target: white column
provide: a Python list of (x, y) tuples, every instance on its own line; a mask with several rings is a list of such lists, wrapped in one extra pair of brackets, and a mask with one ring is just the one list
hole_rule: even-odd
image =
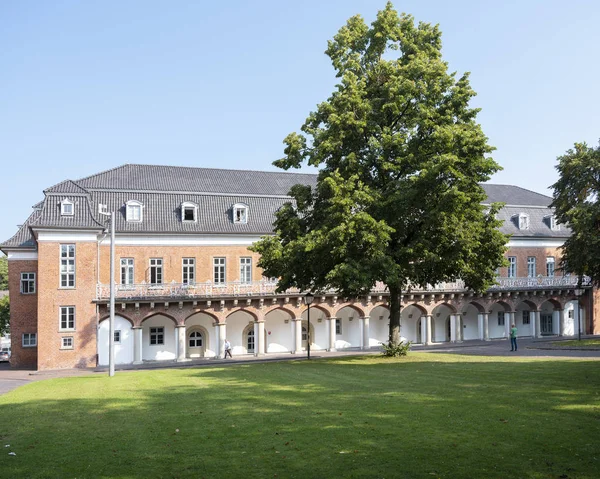
[(455, 315), (456, 335), (456, 341), (458, 342), (462, 342), (463, 340), (463, 330), (462, 323), (461, 318), (462, 320), (462, 316), (460, 313)]
[(537, 338), (541, 338), (542, 334), (541, 333), (541, 310), (540, 312), (539, 310), (534, 312), (535, 314), (535, 337)]
[(362, 333), (362, 349), (369, 349), (370, 347), (370, 316), (366, 316), (362, 318), (363, 323), (362, 326), (363, 326)]
[(559, 335), (564, 337), (565, 333), (566, 325), (568, 321), (568, 310), (567, 308), (563, 308), (561, 312), (560, 321), (560, 328)]
[(486, 342), (490, 340), (489, 335), (489, 312), (485, 312), (482, 316), (483, 316), (483, 338)]
[(215, 337), (216, 341), (215, 350), (215, 358), (219, 359), (224, 357), (224, 345), (223, 343), (226, 338), (226, 325), (223, 323), (215, 323)]
[(421, 344), (425, 345), (426, 344), (427, 332), (427, 318), (424, 314), (420, 319), (421, 319), (420, 323), (421, 327)]
[(455, 343), (457, 340), (456, 334), (457, 332), (456, 319), (457, 319), (455, 314), (451, 314), (450, 317), (450, 342)]
[(258, 355), (261, 356), (265, 354), (265, 328), (264, 330), (265, 323), (263, 319), (262, 321), (258, 321), (256, 322), (258, 331), (258, 337), (255, 336), (256, 343), (258, 346)]
[(425, 323), (426, 325), (425, 330), (426, 334), (425, 339), (426, 337), (425, 344), (429, 346), (432, 342), (431, 333), (431, 326), (432, 316), (430, 315), (426, 315), (425, 318)]
[(535, 311), (530, 311), (529, 315), (530, 317), (530, 331), (532, 338), (535, 338), (536, 330), (536, 316)]
[(254, 343), (254, 355), (256, 358), (259, 354), (259, 345), (258, 340), (259, 336), (258, 331), (258, 324), (255, 320), (253, 323)]
[(512, 312), (505, 313), (505, 337), (508, 338), (510, 337), (510, 330), (514, 321), (515, 314), (514, 311), (510, 311)]
[(133, 327), (134, 341), (134, 364), (142, 364), (142, 327), (140, 326), (138, 327)]
[(336, 333), (336, 319), (338, 318), (329, 318), (329, 346), (328, 350), (331, 351), (336, 351), (335, 345)]
[(176, 330), (177, 350), (177, 360), (178, 362), (186, 360), (186, 330), (185, 325), (177, 325), (175, 329)]
[(294, 350), (294, 354), (301, 354), (302, 350), (302, 318), (297, 318), (292, 320), (294, 323), (294, 343), (295, 345)]
[(478, 339), (480, 340), (484, 340), (484, 321), (483, 314), (479, 313), (478, 312), (477, 318), (478, 316)]
[(560, 320), (561, 312), (558, 310), (553, 310), (552, 315), (552, 334), (558, 335), (560, 333), (559, 328), (560, 330)]

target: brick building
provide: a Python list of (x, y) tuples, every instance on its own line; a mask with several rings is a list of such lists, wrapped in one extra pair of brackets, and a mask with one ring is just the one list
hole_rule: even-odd
[[(365, 297), (351, 299), (338, 297), (333, 291), (318, 296), (311, 307), (311, 331), (307, 331), (306, 310), (300, 290), (275, 295), (276, 282), (261, 275), (257, 255), (246, 249), (263, 235), (271, 233), (274, 214), (288, 199), (289, 188), (296, 183), (315, 184), (316, 175), (140, 165), (126, 165), (74, 181), (67, 180), (45, 190), (43, 199), (14, 236), (0, 246), (9, 259), (9, 286), (11, 293), (12, 365), (47, 369), (96, 366), (108, 364), (109, 237), (106, 218), (99, 210), (116, 211), (116, 305), (115, 338), (117, 364), (164, 360), (177, 361), (221, 355), (225, 336), (233, 344), (233, 354), (301, 353), (310, 337), (312, 349), (371, 348), (388, 339), (387, 291), (379, 284)], [(417, 343), (506, 338), (511, 323), (516, 323), (521, 336), (576, 335), (579, 327), (588, 334), (594, 330), (593, 299), (590, 288), (585, 289), (580, 316), (575, 294), (576, 278), (562, 275), (558, 268), (558, 249), (570, 232), (555, 222), (548, 197), (512, 185), (484, 185), (489, 202), (504, 202), (502, 231), (512, 234), (506, 255), (511, 266), (499, 270), (498, 284), (480, 296), (465, 289), (461, 281), (412, 290), (403, 295), (401, 337)]]

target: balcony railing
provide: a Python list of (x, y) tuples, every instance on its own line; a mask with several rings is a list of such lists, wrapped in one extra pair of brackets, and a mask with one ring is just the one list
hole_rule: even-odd
[[(229, 282), (217, 284), (211, 282), (186, 284), (172, 282), (159, 284), (144, 283), (124, 285), (115, 284), (115, 296), (117, 300), (123, 300), (180, 299), (212, 298), (219, 297), (253, 297), (281, 295), (297, 295), (302, 293), (299, 289), (291, 288), (282, 293), (276, 293), (277, 281), (264, 280), (246, 283), (238, 282)], [(557, 288), (575, 288), (579, 279), (575, 276), (545, 277), (540, 276), (535, 278), (509, 278), (501, 277), (497, 278), (497, 284), (489, 289), (490, 292), (518, 290), (527, 290)], [(410, 294), (431, 293), (466, 292), (467, 288), (462, 280), (452, 282), (429, 285), (425, 288), (414, 286), (403, 292)], [(97, 300), (110, 299), (110, 287), (106, 284), (97, 284)], [(379, 281), (371, 291), (372, 294), (381, 294), (387, 292), (387, 286)], [(589, 278), (584, 278), (583, 286), (589, 286)], [(332, 290), (325, 293), (336, 293)]]

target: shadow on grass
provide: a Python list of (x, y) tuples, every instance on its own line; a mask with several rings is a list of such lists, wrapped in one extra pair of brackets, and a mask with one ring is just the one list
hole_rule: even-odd
[(515, 361), (415, 355), (403, 360), (384, 360), (370, 356), (311, 361), (240, 365), (221, 368), (184, 369), (122, 373), (111, 379), (101, 376), (71, 378), (34, 383), (0, 399), (0, 417), (4, 418), (0, 437), (17, 456), (0, 456), (0, 468), (9, 477), (108, 477), (131, 478), (166, 477), (462, 477), (535, 478), (540, 477), (597, 478), (600, 429), (600, 363), (596, 361)]

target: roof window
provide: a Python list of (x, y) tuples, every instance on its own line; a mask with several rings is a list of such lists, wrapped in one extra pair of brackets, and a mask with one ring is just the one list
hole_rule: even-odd
[(246, 224), (248, 221), (248, 206), (244, 204), (240, 203), (233, 205), (232, 209), (233, 217), (233, 222), (236, 224)]
[(74, 214), (74, 203), (65, 198), (60, 204), (61, 206), (61, 216), (73, 216)]
[(560, 231), (560, 225), (557, 220), (555, 215), (550, 215), (546, 217), (546, 220), (548, 225), (552, 231)]
[(520, 213), (518, 216), (518, 228), (521, 230), (529, 230), (530, 224), (530, 220), (529, 215), (524, 213)]
[(136, 200), (129, 200), (126, 204), (126, 221), (131, 222), (142, 222), (143, 218), (143, 204)]
[(189, 202), (184, 202), (181, 206), (181, 216), (182, 222), (197, 222), (197, 215), (198, 207), (196, 204)]

